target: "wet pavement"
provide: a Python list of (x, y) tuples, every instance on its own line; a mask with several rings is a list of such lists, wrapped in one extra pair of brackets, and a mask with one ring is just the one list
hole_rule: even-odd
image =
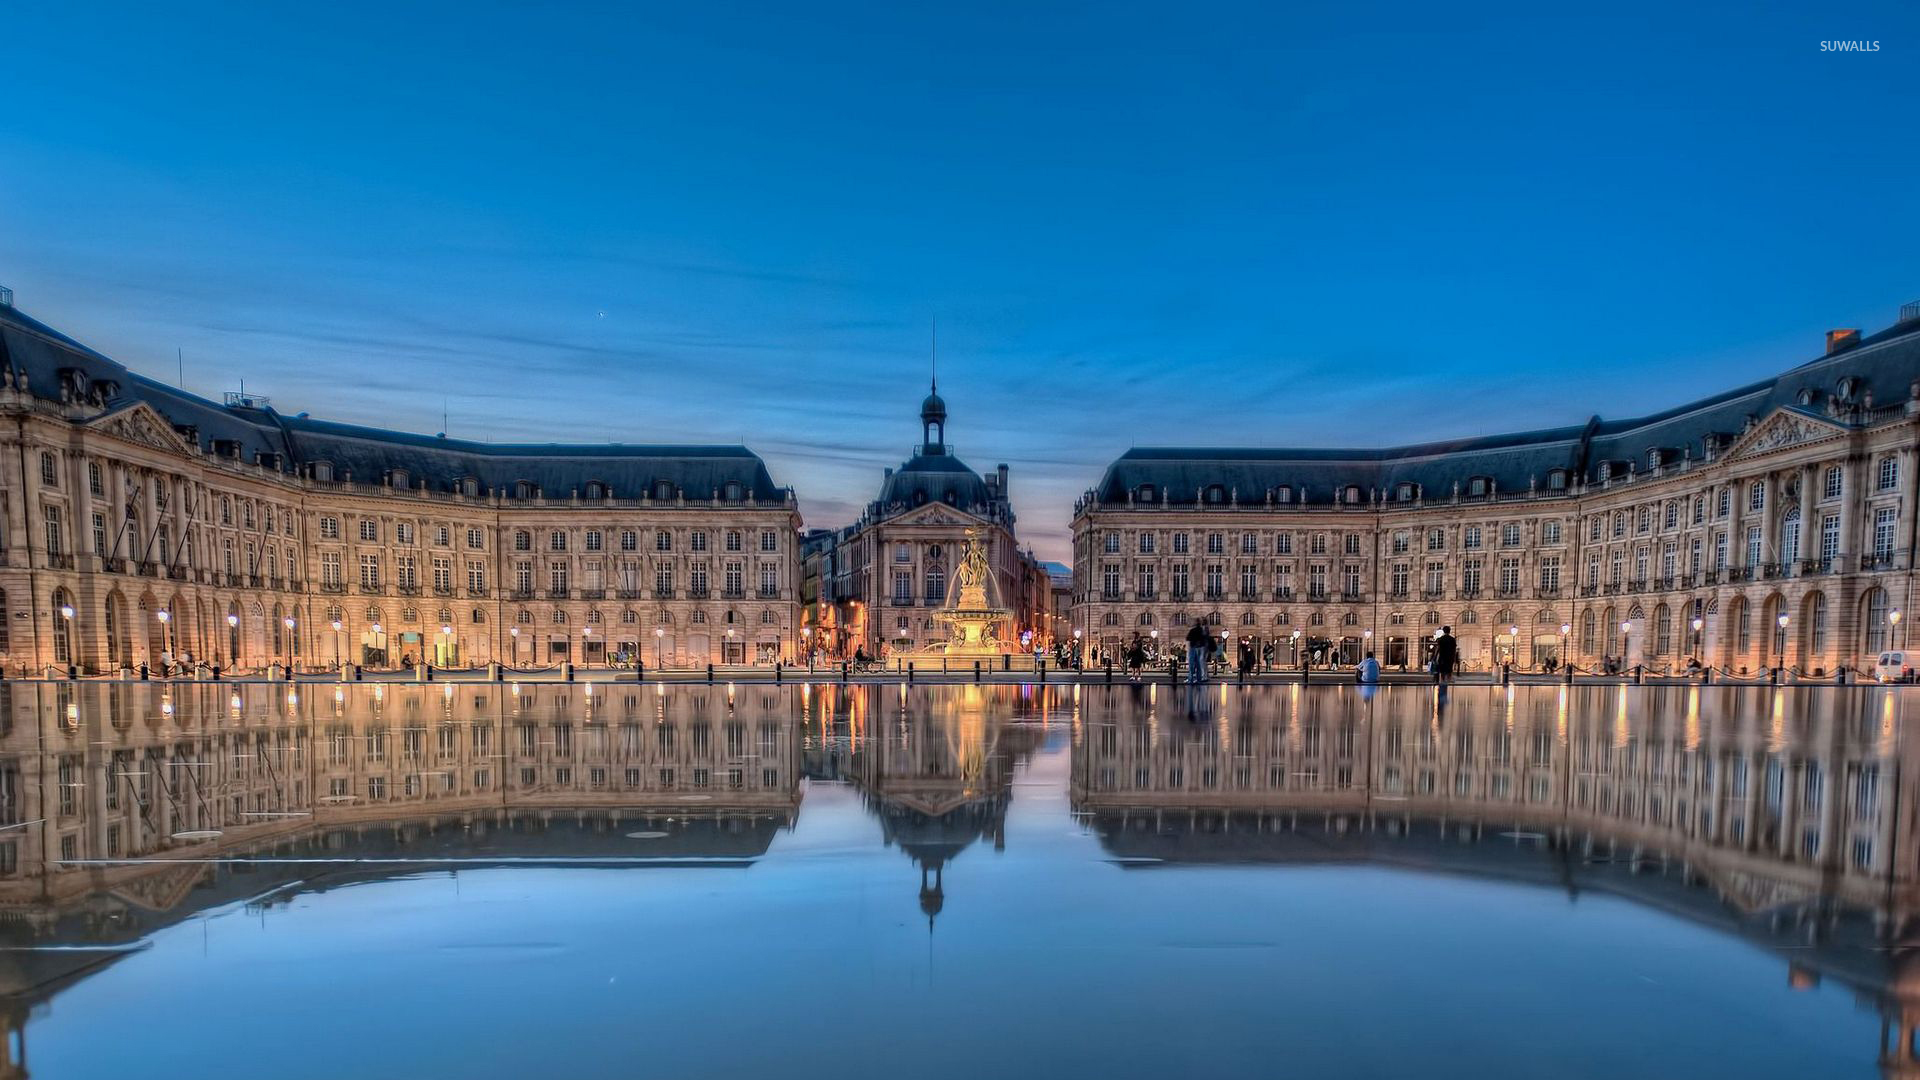
[(11, 1039), (4, 1076), (1097, 1076), (1244, 1075), (1505, 1077), (1920, 1075), (1909, 1056), (1920, 985), (1908, 938), (1916, 872), (1910, 690), (1869, 688), (1432, 687), (902, 686), (246, 685), (0, 683), (0, 982)]

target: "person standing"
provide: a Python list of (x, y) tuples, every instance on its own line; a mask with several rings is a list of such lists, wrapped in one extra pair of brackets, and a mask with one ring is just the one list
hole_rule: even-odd
[(1256, 652), (1251, 638), (1244, 637), (1239, 641), (1238, 658), (1238, 675), (1243, 682), (1252, 671), (1255, 664)]
[(1443, 685), (1450, 683), (1458, 663), (1458, 648), (1456, 639), (1451, 635), (1451, 626), (1443, 626), (1440, 636), (1435, 640), (1433, 656), (1433, 671), (1436, 683)]
[(1188, 649), (1188, 664), (1187, 683), (1196, 684), (1204, 681), (1208, 656), (1213, 646), (1213, 640), (1203, 621), (1196, 619), (1186, 638)]

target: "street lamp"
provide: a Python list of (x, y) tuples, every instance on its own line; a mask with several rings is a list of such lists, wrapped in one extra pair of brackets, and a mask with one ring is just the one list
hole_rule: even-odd
[[(169, 657), (172, 655), (174, 642), (171, 626), (171, 614), (170, 610), (163, 608), (156, 611), (156, 617), (163, 627), (163, 647)], [(63, 609), (63, 615), (71, 611), (71, 607)]]
[(734, 629), (728, 626), (725, 630), (726, 642), (723, 657), (723, 663), (732, 663), (731, 646), (734, 635)]
[(589, 658), (591, 651), (590, 647), (593, 630), (591, 625), (583, 626), (583, 645), (581, 661), (583, 666), (590, 666)]
[(382, 623), (375, 621), (369, 628), (371, 633), (375, 638), (375, 647), (383, 654), (382, 659), (384, 665), (385, 659), (384, 655), (385, 651), (384, 633)]
[(520, 634), (520, 630), (518, 626), (512, 626), (509, 631), (511, 642), (511, 664), (517, 667), (518, 661), (518, 641)]
[(291, 678), (292, 670), (291, 656), (293, 651), (294, 634), (297, 624), (295, 618), (287, 615), (283, 620), (283, 625), (287, 635), (285, 651), (287, 673)]
[(663, 665), (663, 648), (664, 628), (657, 626), (654, 632), (656, 639), (656, 670), (661, 669)]
[(1622, 637), (1621, 667), (1624, 671), (1630, 649), (1629, 642), (1629, 634), (1631, 626), (1630, 620), (1623, 620), (1619, 627)]
[(1890, 647), (1899, 647), (1899, 642), (1897, 636), (1898, 625), (1902, 616), (1901, 609), (1895, 608), (1890, 610), (1887, 617), (1890, 625), (1888, 643)]
[(331, 627), (335, 634), (335, 667), (339, 667), (343, 661), (342, 654), (342, 641), (341, 637), (342, 621), (338, 618), (331, 620)]
[(1519, 627), (1515, 624), (1510, 624), (1509, 629), (1510, 644), (1509, 649), (1509, 664), (1518, 665), (1518, 641)]
[(1694, 653), (1697, 660), (1702, 650), (1702, 632), (1705, 620), (1696, 615), (1691, 621), (1691, 627), (1694, 637)]
[(443, 624), (440, 630), (443, 638), (440, 660), (441, 664), (445, 666), (450, 662), (447, 655), (447, 647), (452, 634), (451, 624)]
[(237, 668), (239, 659), (239, 638), (237, 629), (239, 622), (239, 616), (235, 613), (231, 612), (225, 617), (230, 629), (229, 642), (229, 664)]
[(1789, 615), (1783, 612), (1777, 618), (1778, 631), (1776, 644), (1777, 666), (1784, 668), (1786, 641), (1786, 631), (1790, 621)]
[(1570, 666), (1569, 638), (1572, 627), (1570, 623), (1563, 622), (1559, 627), (1561, 641), (1560, 654), (1557, 659), (1563, 667)]

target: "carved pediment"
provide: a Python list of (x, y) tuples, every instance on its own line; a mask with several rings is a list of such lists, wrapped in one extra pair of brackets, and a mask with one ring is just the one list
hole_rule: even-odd
[(1737, 440), (1728, 453), (1729, 460), (1757, 456), (1845, 433), (1845, 428), (1797, 411), (1779, 410), (1761, 421)]
[(127, 441), (175, 453), (193, 454), (196, 448), (189, 444), (164, 417), (145, 403), (137, 403), (123, 409), (96, 418), (88, 423), (88, 427)]
[(890, 524), (899, 525), (966, 526), (980, 525), (982, 519), (942, 503), (931, 503), (900, 515)]

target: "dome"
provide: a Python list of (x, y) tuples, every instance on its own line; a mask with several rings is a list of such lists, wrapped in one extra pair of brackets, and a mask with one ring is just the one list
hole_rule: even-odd
[(929, 454), (922, 452), (907, 461), (887, 478), (879, 498), (882, 507), (900, 504), (912, 507), (939, 502), (970, 511), (989, 506), (992, 501), (985, 481), (956, 457), (942, 453)]
[(924, 399), (921, 409), (921, 416), (923, 423), (942, 422), (947, 418), (947, 410), (943, 399), (934, 390)]

